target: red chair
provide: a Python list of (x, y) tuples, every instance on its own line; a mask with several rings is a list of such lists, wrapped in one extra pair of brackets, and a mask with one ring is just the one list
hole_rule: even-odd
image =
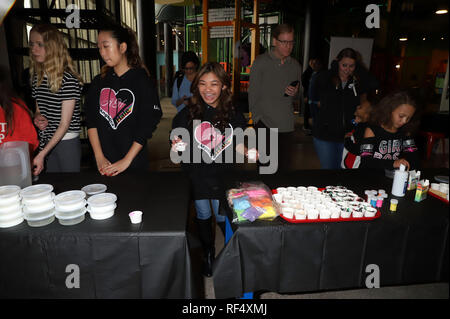
[(445, 135), (444, 133), (432, 132), (421, 131), (420, 134), (426, 138), (426, 160), (430, 159), (432, 150), (435, 143), (437, 141), (441, 140), (442, 144), (442, 151), (444, 155), (445, 153)]

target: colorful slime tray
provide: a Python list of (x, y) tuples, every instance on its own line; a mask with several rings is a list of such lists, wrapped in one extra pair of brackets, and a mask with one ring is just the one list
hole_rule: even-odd
[[(343, 217), (335, 218), (321, 219), (319, 218), (315, 219), (311, 219), (305, 218), (307, 219), (298, 220), (294, 218), (290, 219), (285, 217), (281, 214), (279, 216), (285, 220), (291, 223), (307, 223), (328, 222), (336, 222), (357, 221), (368, 221), (376, 219), (380, 217), (381, 216), (381, 212), (377, 209), (377, 211), (374, 217), (366, 217), (354, 218), (356, 217), (342, 218)], [(277, 192), (276, 190), (272, 190), (273, 195), (274, 194), (278, 193)], [(323, 191), (324, 189), (325, 188), (320, 188), (317, 190)]]

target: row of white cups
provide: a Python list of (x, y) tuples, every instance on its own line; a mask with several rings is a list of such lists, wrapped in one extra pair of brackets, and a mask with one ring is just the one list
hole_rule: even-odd
[(368, 203), (364, 201), (351, 191), (341, 186), (328, 186), (324, 192), (319, 191), (316, 186), (304, 186), (292, 187), (281, 187), (277, 188), (277, 193), (272, 196), (281, 208), (281, 213), (285, 218), (298, 220), (313, 219), (326, 219), (374, 217), (378, 211)]
[(48, 184), (36, 184), (23, 189), (14, 185), (0, 186), (0, 228), (4, 228), (16, 226), (26, 220), (29, 226), (34, 227), (39, 227), (47, 225), (53, 222), (56, 217), (61, 225), (74, 225), (82, 222), (85, 218), (85, 213), (89, 212), (91, 218), (98, 220), (106, 219), (112, 217), (115, 211), (117, 198), (115, 194), (109, 193), (105, 193), (107, 187), (102, 184), (93, 184), (85, 186), (82, 190), (74, 190), (61, 193), (55, 196), (52, 185)]

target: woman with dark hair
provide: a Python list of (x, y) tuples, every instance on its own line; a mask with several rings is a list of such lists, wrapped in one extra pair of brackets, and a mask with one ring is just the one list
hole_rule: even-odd
[(95, 157), (98, 170), (103, 175), (114, 176), (128, 169), (137, 170), (147, 170), (149, 166), (148, 155), (146, 144), (159, 123), (162, 113), (157, 92), (139, 55), (139, 49), (135, 35), (132, 30), (118, 26), (102, 29), (98, 36), (98, 46), (100, 54), (105, 63), (101, 70), (101, 74), (95, 77), (91, 84), (86, 100), (88, 135)]
[(5, 77), (8, 73), (0, 68), (0, 145), (7, 142), (18, 141), (26, 141), (29, 145), (30, 155), (38, 147), (39, 143), (36, 130), (33, 125), (31, 117), (31, 113), (23, 101), (18, 98), (13, 92), (7, 83)]
[(194, 79), (200, 64), (199, 60), (196, 54), (192, 51), (188, 51), (183, 53), (181, 61), (181, 70), (177, 74), (173, 85), (172, 94), (172, 103), (176, 108), (178, 113), (187, 105), (187, 101), (191, 95), (190, 89), (192, 81)]
[[(218, 62), (205, 64), (199, 71), (193, 81), (191, 88), (192, 96), (187, 107), (177, 114), (173, 121), (173, 129), (180, 128), (186, 129), (190, 134), (190, 139), (182, 141), (188, 144), (190, 158), (181, 164), (183, 169), (187, 171), (191, 179), (197, 216), (197, 221), (200, 237), (204, 250), (204, 275), (212, 276), (212, 263), (214, 259), (214, 239), (212, 233), (212, 215), (211, 206), (215, 216), (216, 221), (224, 233), (225, 216), (219, 214), (219, 203), (224, 201), (225, 190), (221, 182), (223, 174), (228, 170), (232, 168), (232, 164), (223, 159), (226, 148), (231, 147), (235, 151), (248, 157), (248, 151), (244, 144), (236, 145), (233, 132), (238, 128), (245, 129), (246, 125), (245, 117), (233, 106), (230, 78), (223, 68)], [(176, 151), (175, 145), (182, 140), (177, 135), (172, 141), (172, 151)], [(200, 162), (196, 163), (193, 154), (200, 148), (201, 156)]]
[(419, 125), (419, 117), (418, 106), (407, 92), (401, 91), (389, 94), (380, 101), (377, 106), (373, 108), (369, 118), (369, 124), (365, 131), (360, 150), (361, 156), (361, 168), (381, 169), (392, 170), (400, 167), (401, 163), (408, 169), (418, 167), (419, 161), (417, 149), (413, 136)]
[(344, 145), (344, 139), (345, 133), (351, 131), (356, 107), (365, 101), (368, 90), (367, 71), (364, 70), (360, 60), (359, 54), (354, 50), (350, 48), (345, 48), (337, 56), (335, 61), (333, 61), (329, 70), (318, 74), (313, 87), (313, 95), (319, 98), (319, 102), (317, 106), (316, 120), (313, 123), (313, 137), (314, 145), (320, 161), (321, 168), (326, 169), (340, 169), (341, 161)]

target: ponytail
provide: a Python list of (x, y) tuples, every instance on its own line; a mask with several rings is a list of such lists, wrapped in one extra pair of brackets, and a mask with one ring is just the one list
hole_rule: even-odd
[[(119, 45), (122, 43), (127, 43), (127, 49), (125, 53), (127, 60), (128, 66), (131, 68), (142, 68), (150, 75), (149, 71), (143, 62), (139, 54), (139, 47), (136, 36), (134, 31), (129, 28), (127, 28), (120, 26), (114, 26), (110, 27), (101, 28), (100, 32), (111, 32), (111, 36), (117, 41)], [(111, 67), (104, 65), (101, 70), (101, 76), (104, 77), (109, 69)]]

